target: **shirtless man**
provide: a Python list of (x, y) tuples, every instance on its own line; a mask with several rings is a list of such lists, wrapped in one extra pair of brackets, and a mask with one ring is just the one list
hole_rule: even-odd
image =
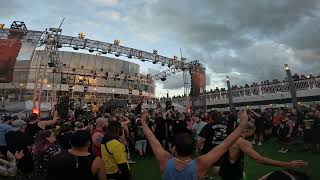
[(290, 168), (298, 168), (307, 165), (308, 163), (301, 160), (296, 160), (285, 162), (275, 160), (265, 157), (261, 155), (253, 149), (253, 147), (249, 141), (244, 138), (248, 137), (253, 135), (254, 130), (252, 126), (250, 126), (244, 130), (240, 138), (230, 147), (228, 151), (228, 155), (222, 160), (220, 168), (220, 175), (223, 180), (242, 180), (243, 176), (244, 166), (244, 155), (248, 156), (252, 159), (256, 161), (256, 163), (273, 166), (283, 167)]

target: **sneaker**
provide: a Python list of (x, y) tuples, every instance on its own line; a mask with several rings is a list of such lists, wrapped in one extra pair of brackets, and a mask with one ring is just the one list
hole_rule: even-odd
[(135, 164), (136, 162), (137, 161), (129, 160), (128, 159), (128, 163), (131, 164)]
[(262, 142), (260, 141), (259, 140), (258, 146), (262, 146)]
[(278, 150), (279, 153), (282, 153), (284, 149), (283, 147), (282, 149)]
[(254, 140), (250, 142), (252, 143), (250, 144), (255, 145), (256, 144)]

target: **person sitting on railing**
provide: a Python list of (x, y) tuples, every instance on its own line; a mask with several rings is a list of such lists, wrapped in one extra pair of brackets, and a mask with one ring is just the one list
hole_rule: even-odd
[(298, 81), (300, 78), (298, 74), (295, 74), (291, 77), (293, 77), (294, 81)]

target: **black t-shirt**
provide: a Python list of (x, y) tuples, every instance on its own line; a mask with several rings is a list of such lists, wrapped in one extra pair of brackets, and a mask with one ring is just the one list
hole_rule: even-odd
[(176, 134), (188, 132), (187, 126), (189, 125), (184, 121), (182, 120), (172, 120), (172, 130), (173, 136), (178, 135)]
[(24, 156), (19, 161), (18, 166), (17, 164), (18, 169), (25, 173), (29, 173), (32, 172), (33, 168), (33, 163), (32, 156), (28, 148), (30, 146), (33, 144), (33, 138), (27, 134), (20, 131), (11, 131), (7, 133), (6, 132), (5, 137), (6, 141), (8, 150), (13, 154), (15, 154), (16, 151), (20, 152), (19, 151), (23, 150)]
[(6, 141), (8, 150), (12, 153), (14, 154), (17, 151), (26, 150), (29, 145), (30, 147), (33, 143), (33, 138), (30, 136), (20, 131), (11, 131), (7, 133), (6, 132), (5, 137)]
[(165, 138), (166, 124), (165, 120), (161, 117), (157, 117), (155, 120), (155, 124), (156, 126), (155, 131), (155, 135), (159, 138)]
[(57, 137), (57, 141), (61, 148), (67, 150), (67, 149), (71, 149), (70, 141), (72, 134), (72, 132), (68, 132), (66, 133), (65, 133)]
[(62, 179), (70, 180), (74, 179), (81, 180), (98, 180), (97, 175), (93, 175), (91, 170), (95, 157), (91, 154), (87, 156), (75, 156), (67, 152), (62, 152), (49, 160), (48, 163), (48, 175), (46, 179), (47, 180), (55, 180), (59, 179), (64, 180)]
[(224, 139), (228, 136), (227, 131), (227, 127), (226, 125), (214, 122), (210, 123), (209, 123), (204, 126), (199, 135), (199, 137), (205, 138), (205, 141), (202, 150), (201, 149), (202, 154), (206, 154), (207, 153), (215, 147), (223, 142)]

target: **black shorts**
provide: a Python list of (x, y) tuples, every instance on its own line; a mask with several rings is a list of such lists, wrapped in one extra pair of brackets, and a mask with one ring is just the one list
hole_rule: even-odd
[(279, 141), (285, 143), (290, 143), (291, 141), (291, 137), (289, 138), (281, 136), (279, 136)]
[(311, 143), (312, 141), (312, 130), (310, 129), (305, 129), (304, 131), (304, 135), (303, 139), (305, 143)]

